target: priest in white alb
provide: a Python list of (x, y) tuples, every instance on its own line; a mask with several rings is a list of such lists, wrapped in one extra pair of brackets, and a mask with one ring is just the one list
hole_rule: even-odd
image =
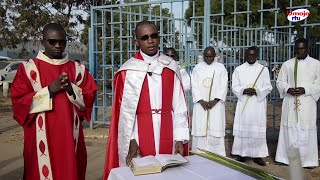
[(263, 159), (263, 158), (268, 156), (268, 150), (266, 138), (267, 108), (267, 95), (271, 92), (272, 88), (270, 80), (268, 68), (257, 62), (258, 49), (254, 46), (247, 49), (245, 55), (246, 62), (236, 68), (232, 75), (232, 90), (238, 99), (235, 113), (233, 129), (234, 140), (232, 148), (232, 154), (238, 156), (237, 161), (245, 162), (248, 157), (253, 159), (256, 164), (263, 166), (267, 165)]
[(187, 155), (188, 148), (186, 146), (189, 139), (189, 132), (187, 107), (181, 81), (178, 65), (173, 59), (160, 53), (159, 50), (160, 37), (156, 26), (151, 21), (143, 21), (137, 24), (135, 32), (136, 36), (136, 44), (140, 49), (137, 53), (122, 66), (115, 76), (115, 95), (113, 105), (110, 130), (109, 134), (105, 168), (103, 179), (107, 179), (112, 168), (129, 165), (133, 157), (161, 154), (169, 154), (178, 153), (182, 155)]
[(317, 113), (317, 102), (320, 96), (320, 61), (313, 58), (308, 55), (308, 41), (304, 38), (300, 38), (295, 41), (295, 51), (296, 57), (284, 62), (280, 70), (277, 81), (277, 86), (281, 98), (283, 98), (281, 120), (280, 130), (276, 156), (275, 160), (279, 163), (285, 164), (289, 164), (288, 153), (289, 148), (298, 148), (301, 157), (302, 167), (311, 168), (317, 167), (319, 165), (318, 160), (318, 152), (317, 129), (316, 123)]
[(228, 79), (228, 74), (223, 64), (214, 61), (215, 56), (215, 52), (214, 48), (210, 46), (204, 50), (204, 62), (197, 64), (193, 70), (191, 77), (192, 92), (194, 105), (193, 109), (192, 124), (192, 150), (198, 152), (202, 152), (198, 149), (204, 149), (222, 156), (226, 156), (224, 139), (225, 133), (225, 101), (227, 93)]

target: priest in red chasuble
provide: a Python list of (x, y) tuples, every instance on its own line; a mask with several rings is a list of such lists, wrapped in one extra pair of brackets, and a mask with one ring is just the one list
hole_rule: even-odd
[(109, 134), (105, 168), (104, 175), (104, 179), (108, 178), (111, 169), (121, 166), (125, 166), (130, 162), (133, 157), (161, 154), (170, 154), (179, 153), (182, 155), (187, 155), (188, 148), (186, 146), (189, 139), (189, 131), (187, 107), (178, 66), (176, 62), (171, 58), (159, 52), (160, 37), (156, 26), (151, 21), (143, 21), (138, 23), (135, 30), (136, 40), (136, 44), (140, 49), (133, 57), (123, 64), (115, 76), (114, 80), (115, 90), (115, 95), (113, 105), (110, 130)]
[(82, 121), (84, 118), (89, 122), (97, 86), (92, 77), (82, 64), (77, 62), (68, 60), (68, 56), (64, 51), (67, 43), (65, 30), (60, 24), (50, 23), (45, 26), (43, 30), (43, 34), (42, 44), (45, 50), (39, 52), (36, 58), (25, 61), (19, 67), (11, 88), (11, 98), (14, 112), (13, 117), (24, 129), (24, 175), (23, 179), (30, 180), (79, 180), (85, 179), (87, 156), (83, 132)]

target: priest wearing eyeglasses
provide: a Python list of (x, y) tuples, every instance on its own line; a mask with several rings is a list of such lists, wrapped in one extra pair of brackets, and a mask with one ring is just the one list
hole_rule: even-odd
[(183, 90), (181, 83), (180, 70), (176, 62), (171, 58), (159, 52), (159, 47), (160, 39), (157, 28), (151, 21), (143, 21), (137, 24), (135, 31), (136, 38), (135, 43), (140, 49), (134, 56), (121, 66), (114, 78), (115, 91), (110, 128), (104, 174), (103, 179), (107, 179), (112, 168), (128, 165), (134, 157), (161, 154), (173, 154), (178, 153), (182, 155), (187, 155), (188, 148), (186, 146), (189, 139), (189, 131), (187, 107)]
[(64, 29), (60, 24), (50, 23), (45, 26), (42, 33), (43, 37), (42, 44), (45, 50), (39, 52), (36, 58), (25, 61), (19, 67), (11, 88), (11, 97), (13, 108), (13, 118), (24, 128), (24, 175), (23, 179), (27, 180), (60, 179), (85, 179), (86, 170), (87, 156), (82, 125), (81, 121), (85, 118), (89, 122), (97, 87), (92, 77), (81, 63), (68, 60), (68, 55), (64, 52), (66, 45), (66, 33)]

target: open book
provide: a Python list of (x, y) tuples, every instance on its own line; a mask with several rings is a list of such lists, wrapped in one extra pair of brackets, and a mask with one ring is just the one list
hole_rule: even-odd
[(159, 154), (155, 156), (147, 156), (140, 158), (133, 158), (131, 162), (132, 162), (130, 167), (134, 175), (138, 175), (156, 173), (162, 172), (165, 168), (182, 164), (189, 162), (188, 160), (183, 157), (179, 154), (174, 155), (168, 154)]

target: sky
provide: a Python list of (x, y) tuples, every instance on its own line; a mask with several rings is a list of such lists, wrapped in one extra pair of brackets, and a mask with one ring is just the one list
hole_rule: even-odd
[[(183, 4), (183, 10), (182, 7), (182, 2), (166, 3), (162, 3), (162, 7), (164, 8), (168, 8), (170, 12), (172, 12), (176, 18), (184, 18), (184, 14), (185, 12), (188, 7), (189, 3), (188, 1), (184, 1)], [(82, 10), (76, 10), (76, 8), (74, 12), (73, 10), (73, 13), (78, 14), (79, 12), (81, 13), (83, 18), (86, 19), (89, 17), (87, 12), (86, 12)], [(81, 32), (84, 28), (84, 25), (82, 24), (80, 24), (76, 27), (77, 31)], [(175, 25), (178, 30), (180, 29), (179, 25), (177, 22)], [(149, 2), (159, 2), (159, 0), (149, 0)], [(120, 1), (123, 2), (123, 1), (124, 0)]]

